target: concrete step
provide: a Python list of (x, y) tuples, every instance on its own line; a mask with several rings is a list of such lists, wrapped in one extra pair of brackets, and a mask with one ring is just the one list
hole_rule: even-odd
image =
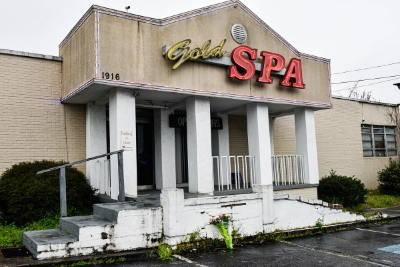
[(25, 244), (30, 252), (32, 253), (34, 258), (38, 258), (39, 254), (44, 251), (54, 251), (63, 250), (71, 244), (74, 244), (79, 239), (71, 234), (67, 234), (64, 230), (56, 229), (50, 229), (52, 230), (31, 231), (23, 233), (23, 244)]
[(93, 214), (98, 217), (118, 223), (128, 223), (132, 224), (136, 221), (153, 214), (155, 210), (161, 209), (161, 205), (159, 200), (157, 201), (150, 200), (140, 201), (142, 202), (134, 201), (114, 203), (94, 204)]
[(89, 237), (95, 239), (107, 239), (106, 234), (104, 233), (108, 233), (112, 227), (116, 224), (116, 220), (111, 220), (107, 219), (94, 215), (89, 215), (87, 216), (81, 216), (62, 218), (60, 220), (60, 228), (70, 233), (79, 240), (82, 240), (83, 236), (87, 236), (90, 232)]

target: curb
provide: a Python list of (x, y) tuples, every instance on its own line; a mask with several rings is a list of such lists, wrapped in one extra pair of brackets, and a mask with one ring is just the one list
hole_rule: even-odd
[(119, 252), (104, 254), (96, 254), (84, 256), (78, 256), (74, 257), (46, 260), (41, 261), (30, 258), (31, 263), (15, 265), (13, 264), (3, 266), (5, 267), (42, 267), (58, 265), (65, 264), (72, 264), (77, 262), (84, 261), (96, 258), (97, 259), (103, 259), (123, 257), (128, 258), (139, 258), (144, 256), (152, 251), (152, 249), (141, 249), (143, 250), (127, 251)]

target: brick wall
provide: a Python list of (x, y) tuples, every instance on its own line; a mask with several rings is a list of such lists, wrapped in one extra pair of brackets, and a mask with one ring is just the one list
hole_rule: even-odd
[[(0, 105), (1, 109), (0, 122), (0, 175), (12, 165), (22, 161), (30, 161), (46, 159), (51, 160), (62, 160), (73, 161), (85, 158), (85, 105), (66, 105), (59, 102), (61, 90), (61, 62), (49, 60), (10, 55), (0, 53)], [(85, 171), (85, 165), (81, 163), (81, 166), (77, 166), (80, 170)]]
[(247, 127), (247, 123), (246, 116), (233, 115), (229, 115), (228, 117), (229, 129), (229, 144), (230, 154), (231, 156), (235, 156), (248, 155), (248, 150)]
[(295, 196), (299, 196), (310, 199), (318, 199), (317, 192), (317, 187), (313, 187), (309, 188), (293, 189), (288, 190), (284, 190), (274, 191), (274, 193), (279, 194), (287, 194)]

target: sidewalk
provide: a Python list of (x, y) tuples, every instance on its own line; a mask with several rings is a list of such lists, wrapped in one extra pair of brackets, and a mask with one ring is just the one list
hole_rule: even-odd
[(395, 206), (397, 207), (383, 208), (378, 208), (366, 210), (361, 213), (366, 214), (370, 214), (374, 212), (380, 212), (383, 214), (387, 214), (389, 218), (393, 218), (400, 217), (400, 206)]

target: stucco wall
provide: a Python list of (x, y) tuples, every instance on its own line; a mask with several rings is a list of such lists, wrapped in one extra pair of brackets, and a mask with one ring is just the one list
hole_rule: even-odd
[(208, 40), (212, 41), (211, 48), (216, 47), (223, 39), (227, 40), (223, 50), (229, 52), (224, 56), (229, 57), (232, 50), (240, 45), (233, 40), (230, 31), (233, 23), (241, 23), (247, 29), (248, 37), (244, 44), (258, 50), (256, 63), (261, 61), (260, 51), (267, 51), (284, 55), (286, 68), (292, 58), (299, 58), (285, 43), (279, 40), (244, 10), (235, 6), (231, 6), (189, 18), (181, 18), (176, 22), (158, 26), (137, 19), (135, 15), (117, 16), (111, 11), (99, 12), (99, 36), (98, 51), (94, 51), (96, 30), (95, 26), (94, 13), (89, 17), (61, 50), (60, 54), (64, 56), (69, 64), (65, 66), (65, 72), (63, 97), (91, 78), (97, 62), (99, 72), (118, 73), (121, 81), (204, 90), (209, 92), (214, 91), (273, 98), (330, 104), (329, 89), (329, 63), (301, 57), (303, 78), (307, 90), (295, 89), (278, 85), (280, 77), (274, 77), (274, 82), (270, 84), (256, 82), (257, 74), (250, 80), (242, 82), (228, 77), (226, 67), (200, 63), (189, 60), (176, 70), (171, 69), (176, 62), (170, 62), (160, 53), (163, 45), (171, 46), (185, 39), (192, 39), (191, 49), (202, 46)]
[[(59, 102), (61, 94), (61, 62), (49, 60), (24, 57), (4, 54), (0, 54), (0, 104), (2, 112), (0, 116), (0, 142), (1, 146), (0, 161), (0, 175), (14, 164), (24, 161), (31, 161), (44, 159), (73, 161), (85, 158), (85, 105), (64, 105)], [(79, 169), (85, 172), (85, 165), (80, 163)]]
[(63, 57), (62, 72), (62, 93), (59, 97), (64, 96), (76, 89), (91, 79), (95, 77), (96, 65), (95, 42), (95, 18), (94, 14), (91, 14), (82, 26), (77, 30), (73, 36), (59, 51), (60, 56)]

